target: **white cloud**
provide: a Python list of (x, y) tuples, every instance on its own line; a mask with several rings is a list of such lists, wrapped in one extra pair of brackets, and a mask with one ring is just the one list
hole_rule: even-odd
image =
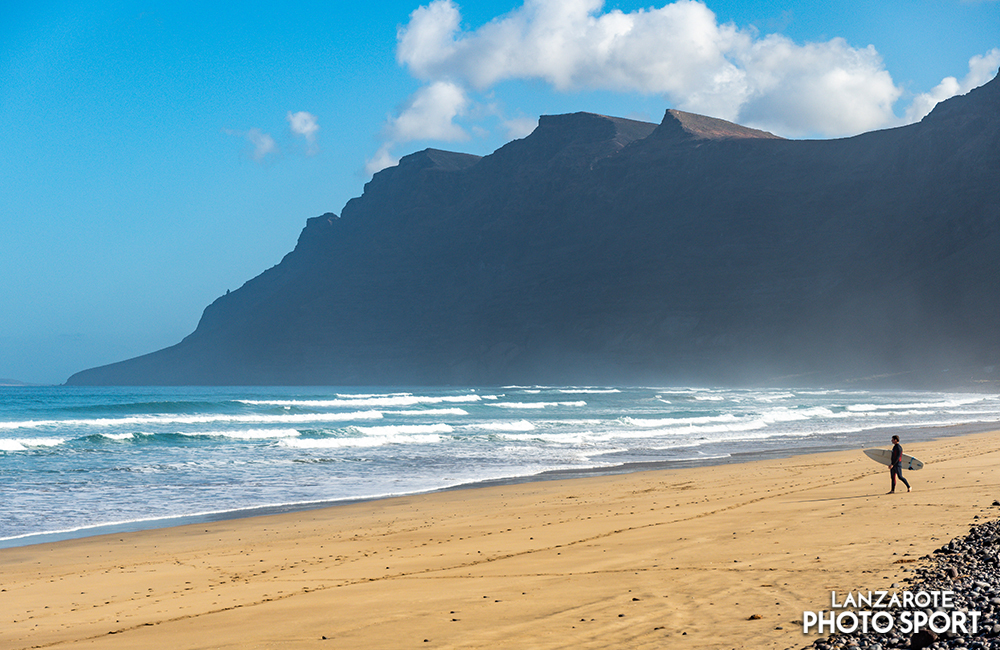
[(467, 131), (453, 121), (457, 118), (465, 114), (470, 104), (465, 91), (462, 87), (447, 81), (436, 81), (417, 90), (407, 101), (397, 117), (388, 117), (384, 131), (386, 139), (374, 156), (366, 162), (365, 170), (369, 175), (397, 163), (398, 159), (392, 156), (391, 150), (395, 145), (416, 140), (435, 140), (448, 142), (468, 140), (470, 136)]
[(560, 91), (590, 88), (661, 93), (680, 90), (731, 66), (722, 53), (739, 34), (734, 25), (718, 26), (714, 14), (698, 1), (682, 0), (658, 9), (641, 10), (626, 14), (617, 9), (599, 16), (603, 0), (527, 0), (522, 7), (471, 32), (460, 33), (458, 9), (451, 0), (436, 0), (412, 13), (410, 23), (399, 30), (398, 62), (408, 67), (416, 77), (429, 80), (441, 78), (461, 79), (480, 91), (506, 79), (543, 79)]
[(398, 47), (397, 52), (397, 60), (401, 63), (407, 62), (419, 68), (432, 67), (451, 57), (455, 48), (447, 46), (452, 36), (459, 29), (460, 15), (458, 7), (451, 2), (431, 2), (427, 7), (422, 6), (411, 13), (409, 26), (404, 27), (400, 26), (397, 32)]
[(435, 81), (414, 93), (398, 117), (389, 120), (388, 130), (393, 141), (400, 142), (429, 139), (445, 141), (457, 141), (469, 139), (468, 133), (459, 126), (454, 123), (454, 119), (465, 112), (468, 102), (465, 92), (459, 85), (446, 81)]
[(394, 166), (400, 161), (391, 155), (390, 149), (393, 143), (389, 142), (382, 145), (371, 159), (366, 161), (365, 172), (369, 175), (373, 175), (383, 169)]
[(511, 140), (523, 138), (530, 134), (537, 126), (538, 122), (537, 118), (520, 117), (507, 120), (503, 120), (503, 125), (506, 129), (507, 138)]
[(316, 138), (319, 127), (316, 116), (304, 111), (293, 113), (289, 111), (286, 117), (292, 132), (297, 136), (304, 138), (307, 144), (307, 155), (312, 155), (318, 152), (318, 147), (316, 143)]
[(971, 58), (969, 62), (969, 72), (961, 82), (954, 77), (947, 77), (929, 92), (920, 94), (915, 97), (905, 114), (905, 122), (910, 123), (920, 120), (930, 112), (936, 104), (955, 95), (964, 94), (992, 79), (1000, 65), (1000, 48), (995, 48), (984, 55), (978, 55)]
[(819, 133), (826, 135), (848, 135), (888, 126), (897, 122), (892, 107), (903, 92), (893, 82), (889, 73), (883, 69), (881, 58), (873, 47), (853, 48), (842, 39), (836, 38), (827, 42), (798, 45), (783, 36), (770, 36), (754, 43), (748, 52), (741, 53), (741, 66), (746, 76), (746, 95), (738, 105), (734, 120), (791, 137)]
[(843, 39), (800, 45), (782, 36), (759, 37), (756, 32), (721, 23), (702, 1), (682, 0), (659, 7), (625, 13), (617, 9), (602, 13), (603, 0), (526, 0), (521, 7), (473, 31), (461, 31), (459, 10), (452, 0), (436, 0), (412, 13), (410, 23), (400, 28), (397, 57), (416, 77), (430, 81), (446, 78), (482, 91), (508, 79), (541, 79), (561, 91), (592, 89), (664, 95), (677, 108), (766, 126), (789, 135), (812, 133), (843, 136), (895, 122), (892, 105), (902, 92), (893, 83), (874, 47), (852, 48)]
[[(475, 122), (476, 93), (489, 93), (496, 85), (509, 80), (541, 81), (559, 92), (606, 91), (663, 96), (665, 105), (743, 123), (787, 136), (843, 136), (917, 120), (939, 100), (983, 83), (995, 72), (1000, 56), (996, 50), (970, 61), (970, 73), (962, 82), (949, 78), (931, 92), (917, 97), (902, 119), (893, 110), (904, 91), (894, 83), (874, 46), (854, 47), (840, 37), (823, 42), (799, 44), (780, 34), (761, 35), (753, 28), (742, 29), (731, 23), (720, 24), (713, 12), (700, 0), (682, 0), (637, 11), (605, 10), (603, 0), (525, 0), (521, 6), (475, 29), (463, 28), (459, 6), (452, 0), (433, 0), (411, 13), (409, 22), (398, 29), (397, 61), (427, 85), (415, 93), (400, 115), (387, 121), (385, 153), (396, 143), (417, 139), (462, 140), (469, 134), (454, 121), (457, 116)], [(514, 123), (495, 113), (511, 138), (526, 135), (527, 121)], [(476, 125), (466, 124), (475, 133)]]
[(263, 132), (256, 128), (251, 128), (245, 135), (246, 138), (253, 146), (252, 158), (258, 162), (263, 160), (267, 155), (276, 153), (278, 149), (275, 140), (268, 134)]

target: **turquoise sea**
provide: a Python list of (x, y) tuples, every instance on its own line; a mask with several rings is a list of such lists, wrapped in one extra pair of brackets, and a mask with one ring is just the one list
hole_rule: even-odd
[(146, 387), (142, 388), (0, 387), (0, 548), (79, 536), (428, 491), (493, 481), (531, 480), (591, 473), (744, 461), (769, 456), (887, 445), (892, 431), (908, 442), (1000, 426), (1000, 395), (832, 390), (744, 390), (673, 387), (505, 387), (489, 388)]

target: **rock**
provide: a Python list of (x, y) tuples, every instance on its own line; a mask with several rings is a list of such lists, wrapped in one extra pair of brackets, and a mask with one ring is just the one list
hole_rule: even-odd
[(913, 635), (910, 640), (910, 648), (914, 650), (921, 650), (930, 646), (937, 640), (937, 636), (932, 630), (921, 630), (921, 631)]
[(586, 113), (542, 117), (533, 133), (484, 157), (429, 149), (404, 156), (396, 166), (382, 170), (340, 212), (308, 219), (294, 250), (277, 265), (207, 306), (195, 331), (173, 347), (71, 376), (69, 384), (498, 385), (509, 383), (762, 383), (773, 377), (804, 376), (811, 385), (878, 376), (941, 388), (949, 381), (975, 382), (1000, 361), (1000, 192), (995, 191), (1000, 158), (1000, 79), (940, 103), (920, 123), (833, 140), (786, 140), (728, 122), (670, 109), (659, 125)]

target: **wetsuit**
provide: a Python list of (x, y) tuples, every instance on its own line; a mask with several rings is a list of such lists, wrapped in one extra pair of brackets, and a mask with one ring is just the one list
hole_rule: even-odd
[(910, 486), (907, 480), (902, 475), (902, 463), (901, 459), (902, 455), (902, 446), (897, 442), (892, 449), (890, 468), (891, 480), (891, 491), (895, 491), (897, 475), (909, 491)]

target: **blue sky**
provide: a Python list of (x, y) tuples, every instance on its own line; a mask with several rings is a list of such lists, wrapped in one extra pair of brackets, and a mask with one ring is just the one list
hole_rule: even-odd
[(529, 131), (539, 115), (586, 111), (658, 121), (668, 107), (709, 114), (794, 137), (839, 137), (915, 121), (939, 100), (989, 81), (1000, 66), (1000, 1), (783, 2), (681, 1), (670, 4), (599, 0), (311, 2), (44, 2), (7, 0), (0, 9), (0, 378), (59, 384), (77, 370), (128, 358), (176, 343), (194, 329), (206, 304), (280, 261), (293, 247), (307, 217), (340, 211), (377, 169), (427, 146), (484, 154)]

